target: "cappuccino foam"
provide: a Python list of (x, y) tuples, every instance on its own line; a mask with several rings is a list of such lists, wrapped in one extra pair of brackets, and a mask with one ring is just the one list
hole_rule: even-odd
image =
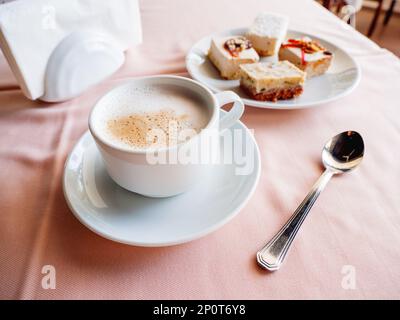
[(198, 133), (208, 124), (211, 115), (204, 99), (195, 93), (177, 86), (169, 85), (153, 85), (133, 88), (128, 86), (119, 88), (118, 94), (107, 97), (96, 110), (94, 118), (94, 125), (103, 138), (110, 144), (135, 150), (141, 150), (166, 147), (186, 141)]

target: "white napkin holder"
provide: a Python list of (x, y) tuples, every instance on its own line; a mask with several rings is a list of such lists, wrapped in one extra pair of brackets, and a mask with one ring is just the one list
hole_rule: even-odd
[(99, 83), (111, 75), (121, 67), (125, 60), (124, 52), (113, 39), (106, 35), (101, 33), (88, 31), (80, 32), (76, 31), (69, 35), (60, 42), (51, 54), (47, 66), (45, 74), (45, 94), (39, 99), (49, 102), (54, 102), (67, 100), (75, 97), (81, 94), (89, 88)]
[(120, 68), (125, 60), (124, 51), (142, 42), (142, 34), (139, 4), (138, 0), (21, 0), (17, 0), (4, 4), (0, 4), (0, 46), (25, 96), (32, 100), (38, 99), (49, 102), (55, 102), (64, 101), (78, 96), (91, 87), (101, 82)]

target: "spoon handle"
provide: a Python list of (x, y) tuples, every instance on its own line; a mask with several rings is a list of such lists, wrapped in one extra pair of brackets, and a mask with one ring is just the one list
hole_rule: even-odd
[(287, 252), (299, 229), (316, 200), (334, 173), (329, 170), (325, 170), (324, 172), (313, 186), (311, 190), (291, 217), (287, 222), (273, 238), (257, 253), (257, 260), (260, 266), (270, 271), (278, 270), (282, 264)]

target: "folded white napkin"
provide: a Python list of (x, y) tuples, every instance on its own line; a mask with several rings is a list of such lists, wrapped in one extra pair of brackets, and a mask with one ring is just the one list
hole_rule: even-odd
[[(25, 95), (32, 100), (42, 97), (45, 93), (46, 70), (50, 57), (57, 46), (72, 33), (79, 34), (86, 34), (92, 32), (99, 33), (112, 40), (115, 45), (123, 51), (141, 42), (142, 37), (139, 6), (137, 0), (29, 0), (18, 0), (0, 5), (0, 45)], [(80, 51), (85, 50), (90, 53), (86, 48), (87, 44), (83, 41)], [(51, 63), (55, 65), (60, 58), (59, 54)], [(67, 47), (64, 43), (59, 52)], [(79, 55), (75, 49), (75, 58)]]

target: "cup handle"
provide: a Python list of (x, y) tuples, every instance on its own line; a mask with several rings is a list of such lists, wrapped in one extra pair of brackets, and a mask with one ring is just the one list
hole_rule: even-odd
[(215, 95), (220, 107), (233, 102), (233, 106), (220, 120), (220, 130), (221, 132), (230, 127), (234, 124), (240, 119), (243, 114), (244, 110), (244, 103), (238, 95), (232, 91), (225, 91), (215, 94)]

